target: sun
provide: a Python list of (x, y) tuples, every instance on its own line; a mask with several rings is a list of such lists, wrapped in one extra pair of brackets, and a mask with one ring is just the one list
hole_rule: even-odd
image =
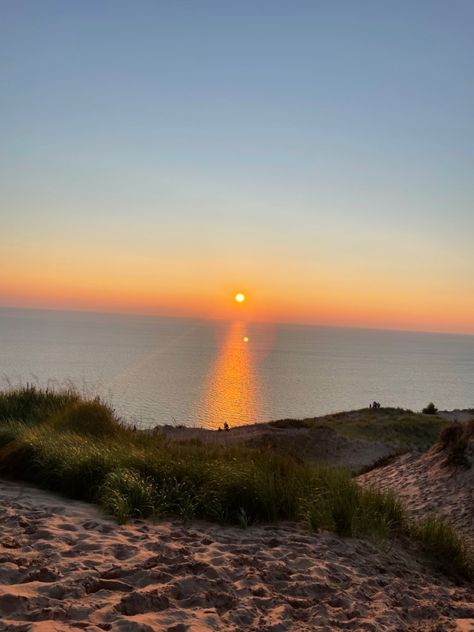
[(235, 294), (234, 298), (237, 303), (243, 303), (246, 299), (245, 293), (239, 292)]

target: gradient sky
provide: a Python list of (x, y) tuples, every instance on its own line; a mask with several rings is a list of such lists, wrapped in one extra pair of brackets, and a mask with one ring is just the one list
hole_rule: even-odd
[[(0, 5), (0, 305), (229, 317), (241, 308), (246, 317), (268, 320), (474, 333), (474, 4), (471, 0), (341, 1), (161, 2), (4, 0)], [(241, 289), (250, 296), (244, 307), (234, 306), (231, 295)]]

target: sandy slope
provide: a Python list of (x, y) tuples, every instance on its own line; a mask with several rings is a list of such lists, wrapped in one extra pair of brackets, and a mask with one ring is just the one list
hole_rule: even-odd
[(311, 631), (366, 630), (381, 631), (474, 629), (474, 593), (468, 586), (456, 586), (445, 578), (430, 572), (397, 546), (385, 551), (360, 540), (342, 540), (331, 535), (310, 536), (295, 526), (261, 526), (243, 530), (199, 523), (189, 525), (167, 522), (155, 525), (138, 521), (121, 527), (103, 518), (96, 507), (66, 500), (30, 487), (2, 481), (0, 487), (0, 629), (39, 632), (76, 629), (95, 630), (194, 632), (208, 630)]
[(414, 454), (403, 455), (388, 465), (371, 471), (359, 477), (358, 481), (363, 484), (385, 490), (392, 490), (402, 499), (405, 506), (414, 516), (424, 517), (430, 514), (438, 514), (454, 525), (459, 532), (464, 534), (474, 548), (474, 438), (467, 452), (472, 464), (470, 469), (447, 467), (445, 463), (446, 455), (435, 446), (422, 455)]

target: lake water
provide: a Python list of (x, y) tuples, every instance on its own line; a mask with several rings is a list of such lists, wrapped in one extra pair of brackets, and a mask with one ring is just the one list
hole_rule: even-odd
[(7, 309), (0, 309), (0, 381), (5, 385), (32, 382), (45, 386), (73, 384), (84, 394), (99, 394), (112, 404), (121, 416), (143, 426), (171, 423), (215, 427), (227, 420), (231, 425), (289, 417), (304, 417), (367, 406), (374, 399), (385, 405), (401, 406), (418, 410), (432, 400), (442, 409), (474, 407), (474, 336), (350, 329), (137, 316)]

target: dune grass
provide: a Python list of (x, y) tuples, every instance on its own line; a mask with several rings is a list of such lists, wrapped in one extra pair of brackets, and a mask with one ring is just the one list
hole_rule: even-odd
[(440, 434), (439, 443), (439, 449), (445, 453), (445, 463), (447, 466), (462, 467), (468, 469), (471, 467), (471, 461), (468, 456), (467, 452), (469, 447), (470, 440), (474, 437), (474, 418), (464, 424), (458, 422), (454, 422), (444, 428)]
[(84, 400), (72, 392), (58, 393), (29, 388), (0, 394), (0, 474), (29, 481), (71, 497), (98, 503), (121, 523), (131, 518), (178, 517), (185, 520), (196, 518), (243, 526), (258, 522), (273, 522), (281, 520), (304, 521), (312, 530), (332, 530), (340, 535), (381, 539), (407, 535), (431, 555), (436, 551), (437, 561), (449, 557), (444, 566), (469, 578), (472, 567), (468, 551), (463, 548), (460, 540), (451, 539), (442, 547), (443, 526), (439, 526), (435, 536), (432, 528), (410, 525), (398, 500), (390, 494), (359, 488), (349, 472), (339, 468), (312, 465), (268, 449), (259, 449), (243, 446), (232, 447), (194, 442), (180, 443), (167, 440), (159, 431), (136, 431), (122, 424), (111, 409), (98, 400)]
[(370, 489), (362, 489), (350, 476), (348, 472), (339, 468), (326, 467), (320, 466), (318, 470), (318, 478), (307, 505), (305, 515), (308, 526), (313, 530), (326, 530), (333, 531), (342, 536), (370, 536), (376, 539), (385, 539), (396, 533), (400, 533), (404, 527), (404, 514), (401, 504), (392, 493), (383, 493)]
[(315, 418), (299, 419), (283, 419), (269, 423), (273, 426), (279, 428), (327, 428), (349, 438), (359, 438), (391, 444), (399, 451), (405, 449), (416, 449), (425, 450), (435, 443), (441, 430), (449, 423), (437, 416), (419, 413), (399, 408), (387, 408), (373, 409), (369, 408), (333, 414)]
[(58, 391), (37, 388), (35, 385), (27, 385), (27, 386), (0, 392), (0, 422), (11, 420), (20, 420), (26, 424), (33, 424), (43, 421), (57, 411), (62, 410), (69, 404), (80, 401), (80, 396), (72, 390), (68, 389)]
[(442, 520), (432, 517), (410, 524), (407, 530), (411, 539), (419, 545), (422, 551), (438, 565), (441, 570), (450, 575), (458, 576), (474, 582), (474, 560), (473, 555), (463, 539), (452, 527)]

